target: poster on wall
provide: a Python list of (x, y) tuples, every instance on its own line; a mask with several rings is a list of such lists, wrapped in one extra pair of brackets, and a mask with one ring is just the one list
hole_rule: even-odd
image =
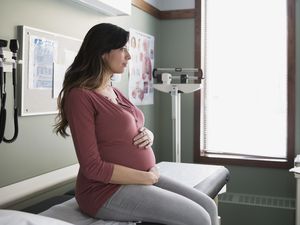
[(152, 72), (154, 64), (154, 37), (148, 34), (132, 29), (130, 29), (130, 33), (128, 47), (131, 58), (129, 62), (129, 98), (132, 103), (136, 105), (146, 105), (153, 104), (153, 83)]

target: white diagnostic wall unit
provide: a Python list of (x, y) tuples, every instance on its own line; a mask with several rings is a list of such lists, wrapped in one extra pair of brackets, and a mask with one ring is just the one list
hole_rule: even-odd
[(131, 15), (131, 0), (71, 0), (73, 1), (87, 7), (97, 11), (104, 14), (108, 16), (116, 16)]

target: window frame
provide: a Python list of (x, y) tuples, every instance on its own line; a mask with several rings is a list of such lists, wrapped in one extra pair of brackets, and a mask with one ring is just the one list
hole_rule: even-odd
[[(286, 0), (287, 8), (287, 23), (288, 35), (287, 39), (288, 43), (287, 56), (287, 74), (287, 83), (288, 87), (287, 98), (288, 103), (287, 134), (287, 156), (286, 160), (276, 160), (275, 158), (257, 157), (242, 155), (216, 154), (214, 153), (204, 153), (201, 148), (201, 142), (200, 138), (201, 130), (200, 122), (201, 102), (201, 92), (195, 92), (194, 97), (194, 163), (213, 164), (236, 165), (276, 168), (292, 168), (295, 154), (295, 113), (296, 109), (295, 104), (295, 94), (296, 88), (295, 84), (296, 78), (296, 46), (295, 17), (295, 0)], [(202, 68), (201, 61), (201, 10), (202, 0), (195, 0), (195, 56), (194, 54), (196, 68)], [(200, 72), (196, 75), (202, 77), (202, 73)]]

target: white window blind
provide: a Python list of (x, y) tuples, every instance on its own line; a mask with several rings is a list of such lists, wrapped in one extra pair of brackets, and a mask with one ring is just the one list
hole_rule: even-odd
[(287, 152), (287, 8), (285, 0), (203, 0), (202, 13), (202, 62), (204, 75), (201, 112), (201, 149), (207, 152), (235, 154), (281, 158), (286, 158)]

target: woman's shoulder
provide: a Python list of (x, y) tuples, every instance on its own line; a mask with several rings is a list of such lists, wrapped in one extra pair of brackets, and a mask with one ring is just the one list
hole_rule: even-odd
[(87, 89), (78, 87), (74, 87), (66, 94), (66, 98), (67, 100), (72, 102), (73, 101), (89, 100), (93, 99), (91, 98), (92, 94), (92, 91)]
[(79, 88), (75, 87), (77, 88), (72, 88), (67, 94), (66, 92), (64, 108), (70, 118), (74, 113), (75, 111), (76, 116), (80, 116), (78, 117), (85, 116), (91, 117), (95, 114), (96, 110), (95, 103), (90, 92), (92, 91), (83, 88)]
[(66, 95), (66, 106), (74, 108), (78, 108), (83, 107), (89, 108), (93, 107), (94, 103), (92, 95), (92, 91), (87, 89), (75, 87), (76, 88), (72, 88)]
[(91, 94), (91, 90), (90, 90), (83, 88), (77, 87), (72, 88), (69, 92), (68, 95), (69, 96), (87, 96)]

